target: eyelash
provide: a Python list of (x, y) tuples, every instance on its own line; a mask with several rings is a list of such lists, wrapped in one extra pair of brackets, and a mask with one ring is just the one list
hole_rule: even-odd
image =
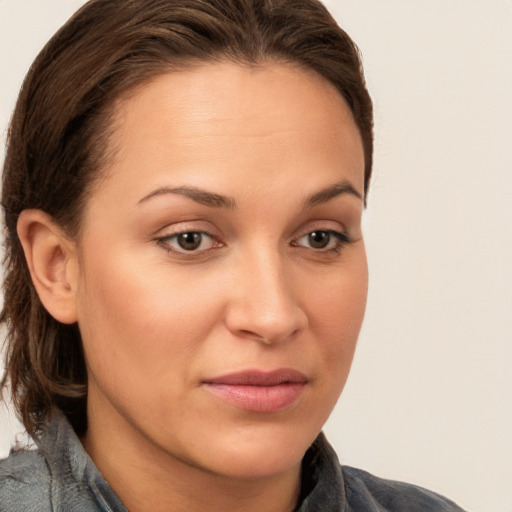
[[(223, 243), (215, 239), (215, 236), (205, 231), (195, 230), (187, 230), (175, 233), (156, 238), (156, 242), (168, 252), (180, 255), (187, 255), (191, 256), (196, 255), (203, 254), (208, 251), (224, 247)], [(349, 236), (345, 233), (330, 229), (316, 229), (307, 233), (292, 241), (291, 246), (311, 250), (316, 254), (335, 255), (340, 253), (344, 246), (348, 245), (352, 242)], [(206, 249), (198, 250), (187, 250), (183, 248), (180, 249), (171, 247), (172, 240), (177, 243), (178, 237), (185, 235), (199, 235), (202, 237), (206, 237), (211, 239), (214, 245)], [(334, 243), (334, 247), (322, 248), (307, 247), (299, 245), (298, 241), (315, 233), (325, 233), (329, 236), (328, 245)], [(201, 244), (205, 240), (201, 240)]]
[[(220, 248), (225, 245), (219, 241), (215, 242), (215, 237), (208, 232), (202, 231), (187, 230), (176, 233), (156, 238), (157, 243), (170, 253), (175, 253), (184, 255), (188, 255), (201, 254), (207, 251)], [(214, 246), (207, 249), (199, 250), (187, 250), (183, 248), (179, 249), (171, 247), (171, 241), (176, 241), (176, 244), (179, 237), (184, 235), (199, 235), (202, 237), (206, 237), (210, 238), (214, 242)], [(201, 239), (201, 246), (203, 242)]]
[[(304, 238), (309, 237), (315, 233), (323, 233), (327, 234), (330, 238), (329, 239), (328, 244), (334, 244), (334, 246), (327, 249), (325, 248), (318, 248), (320, 249), (311, 248), (315, 253), (326, 254), (339, 254), (343, 248), (345, 246), (351, 243), (350, 237), (345, 233), (330, 229), (316, 229), (298, 238), (299, 241)], [(300, 247), (296, 241), (292, 241), (292, 245), (296, 247)]]

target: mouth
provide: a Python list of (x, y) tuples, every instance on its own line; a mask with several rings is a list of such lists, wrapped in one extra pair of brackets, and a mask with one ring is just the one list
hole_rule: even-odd
[(255, 370), (251, 370), (224, 375), (203, 381), (203, 385), (205, 389), (235, 407), (248, 411), (263, 413), (270, 413), (283, 411), (298, 401), (308, 381), (305, 375), (293, 369), (280, 369), (270, 372)]

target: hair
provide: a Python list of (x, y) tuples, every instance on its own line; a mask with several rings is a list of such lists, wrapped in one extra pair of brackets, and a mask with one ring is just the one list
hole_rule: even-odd
[(59, 323), (44, 308), (33, 285), (16, 228), (19, 213), (28, 208), (41, 209), (51, 216), (71, 238), (79, 236), (82, 211), (93, 184), (97, 182), (108, 153), (108, 131), (112, 128), (113, 105), (120, 96), (160, 74), (199, 63), (211, 63), (225, 60), (248, 65), (275, 62), (291, 63), (316, 72), (335, 86), (349, 106), (362, 139), (365, 163), (365, 198), (371, 174), (373, 143), (372, 103), (366, 87), (358, 48), (318, 0), (92, 0), (82, 7), (51, 39), (36, 58), (25, 79), (9, 127), (3, 178), (2, 203), (6, 227), (5, 249), (4, 308), (0, 320), (8, 325), (5, 343), (6, 372), (0, 388), (9, 387), (14, 406), (28, 433), (36, 438), (48, 421), (53, 407), (61, 408), (79, 436), (86, 432), (87, 375), (78, 326)]

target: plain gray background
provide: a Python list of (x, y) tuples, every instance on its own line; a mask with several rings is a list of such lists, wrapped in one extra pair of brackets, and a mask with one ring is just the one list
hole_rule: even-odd
[[(414, 482), (449, 496), (464, 507), (475, 512), (511, 512), (512, 503), (512, 148), (512, 3), (507, 0), (332, 0), (325, 2), (362, 50), (368, 83), (375, 102), (376, 126), (375, 174), (364, 223), (371, 271), (368, 310), (350, 380), (325, 430), (344, 463), (361, 467), (380, 476)], [(79, 0), (0, 0), (0, 126), (3, 137), (23, 76), (42, 45), (83, 1)], [(4, 409), (0, 413), (0, 455), (6, 454), (18, 427)]]

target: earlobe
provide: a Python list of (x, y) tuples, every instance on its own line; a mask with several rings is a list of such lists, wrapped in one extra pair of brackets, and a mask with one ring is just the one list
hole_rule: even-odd
[(77, 321), (76, 301), (77, 277), (77, 258), (75, 244), (66, 237), (61, 229), (50, 216), (41, 210), (29, 209), (21, 212), (17, 225), (17, 230), (23, 249), (32, 280), (42, 304), (55, 319), (63, 323), (69, 324)]

